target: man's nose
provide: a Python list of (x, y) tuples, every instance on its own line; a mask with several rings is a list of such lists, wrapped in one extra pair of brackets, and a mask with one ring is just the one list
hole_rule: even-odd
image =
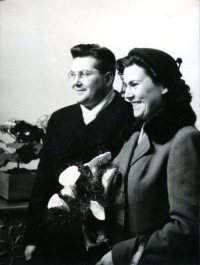
[(124, 94), (125, 99), (128, 99), (126, 100), (131, 101), (133, 98), (134, 100), (135, 95), (134, 94), (133, 89), (131, 89), (128, 85), (125, 89), (125, 96)]
[(78, 76), (77, 74), (73, 80), (73, 87), (76, 86), (80, 86), (82, 84), (80, 78), (79, 74)]

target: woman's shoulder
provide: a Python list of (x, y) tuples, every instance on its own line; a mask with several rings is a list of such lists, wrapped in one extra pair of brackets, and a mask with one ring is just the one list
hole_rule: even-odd
[(196, 128), (193, 126), (186, 126), (178, 130), (174, 137), (172, 141), (174, 146), (180, 146), (185, 147), (190, 146), (192, 149), (192, 146), (200, 152), (200, 131)]
[(200, 132), (196, 127), (192, 126), (185, 126), (178, 130), (175, 136), (175, 138), (184, 137), (182, 138), (195, 137), (200, 138)]

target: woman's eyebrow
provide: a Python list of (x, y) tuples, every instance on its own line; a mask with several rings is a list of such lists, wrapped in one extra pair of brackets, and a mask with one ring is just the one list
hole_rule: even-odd
[(130, 84), (142, 82), (139, 80), (131, 80), (126, 83)]

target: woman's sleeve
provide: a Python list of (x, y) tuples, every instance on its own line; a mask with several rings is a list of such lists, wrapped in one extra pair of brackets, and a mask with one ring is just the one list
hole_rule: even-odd
[[(169, 213), (171, 221), (164, 226), (163, 229), (155, 231), (152, 235), (139, 235), (138, 237), (118, 243), (113, 248), (112, 252), (114, 264), (117, 265), (123, 264), (124, 265), (137, 264), (141, 265), (154, 264), (161, 264), (172, 265), (185, 264), (189, 265), (199, 264), (199, 208), (200, 186), (200, 134), (197, 130), (190, 127), (189, 129), (183, 129), (179, 131), (175, 137), (169, 156), (167, 170), (168, 200), (169, 198), (170, 211)], [(131, 262), (133, 256), (142, 244), (145, 246), (141, 256), (136, 263)]]

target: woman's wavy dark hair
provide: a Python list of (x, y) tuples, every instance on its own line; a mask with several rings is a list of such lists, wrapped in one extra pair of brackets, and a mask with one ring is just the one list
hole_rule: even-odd
[(128, 56), (121, 59), (117, 60), (116, 66), (119, 75), (123, 75), (124, 69), (134, 64), (135, 64), (143, 68), (148, 76), (152, 79), (153, 83), (157, 85), (161, 84), (167, 88), (168, 88), (168, 92), (165, 94), (163, 96), (165, 104), (168, 107), (177, 105), (181, 107), (183, 107), (186, 105), (190, 104), (192, 97), (190, 93), (190, 88), (185, 82), (183, 79), (163, 81), (161, 77), (156, 72), (144, 59), (137, 55), (132, 55), (134, 56)]

